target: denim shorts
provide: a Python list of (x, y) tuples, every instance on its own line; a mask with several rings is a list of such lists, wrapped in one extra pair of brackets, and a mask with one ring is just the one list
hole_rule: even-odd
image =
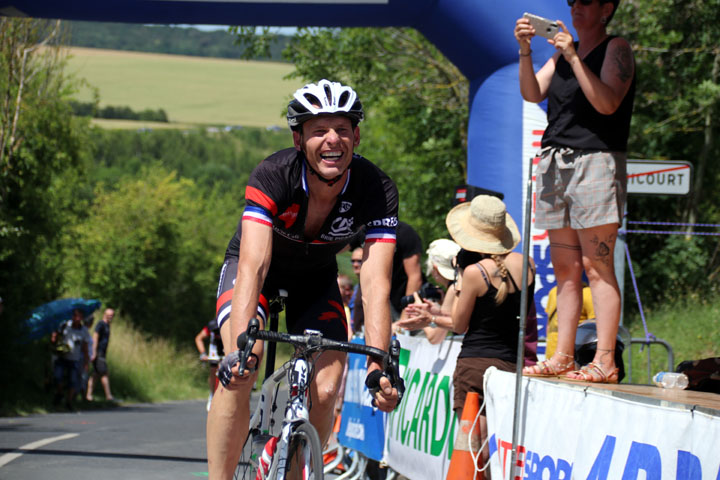
[(535, 227), (539, 229), (557, 229), (569, 227), (577, 230), (615, 223), (621, 224), (627, 192), (626, 153), (622, 152), (573, 150), (569, 148), (547, 147), (539, 152), (540, 159), (536, 173), (536, 192)]

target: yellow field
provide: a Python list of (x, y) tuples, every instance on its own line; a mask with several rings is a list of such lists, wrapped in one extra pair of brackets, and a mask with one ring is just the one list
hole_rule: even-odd
[[(293, 92), (303, 84), (301, 80), (289, 81), (282, 79), (295, 68), (290, 64), (248, 61), (82, 48), (71, 48), (67, 70), (99, 90), (101, 106), (128, 106), (136, 111), (147, 109), (164, 109), (172, 123), (236, 125), (264, 127), (275, 125), (286, 126), (283, 111)], [(79, 101), (89, 101), (93, 98), (91, 88), (84, 85), (76, 96)]]

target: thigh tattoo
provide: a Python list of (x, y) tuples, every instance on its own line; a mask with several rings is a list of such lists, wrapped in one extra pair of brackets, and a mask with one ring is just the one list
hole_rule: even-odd
[(611, 266), (612, 260), (610, 257), (612, 251), (609, 245), (613, 245), (617, 234), (611, 234), (606, 240), (602, 240), (597, 237), (599, 236), (594, 236), (590, 241), (595, 247), (594, 256), (595, 254), (595, 260), (601, 262), (607, 266)]

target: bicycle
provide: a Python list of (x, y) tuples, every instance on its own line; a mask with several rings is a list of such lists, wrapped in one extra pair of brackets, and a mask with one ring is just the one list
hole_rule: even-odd
[[(244, 371), (256, 340), (275, 342), (289, 343), (295, 347), (295, 354), (291, 359), (275, 371), (265, 375), (258, 404), (250, 418), (248, 434), (234, 479), (284, 479), (293, 468), (299, 471), (303, 479), (320, 480), (324, 479), (322, 448), (319, 436), (315, 428), (309, 421), (309, 389), (314, 373), (313, 354), (329, 350), (363, 354), (382, 361), (383, 373), (369, 376), (368, 381), (370, 390), (379, 388), (379, 380), (384, 373), (393, 385), (397, 385), (399, 395), (402, 396), (402, 380), (399, 375), (398, 361), (400, 350), (400, 343), (394, 338), (389, 352), (365, 345), (339, 341), (323, 338), (321, 332), (307, 329), (302, 336), (260, 329), (258, 319), (251, 319), (245, 332), (238, 337), (237, 344), (239, 351), (239, 371)], [(279, 435), (275, 433), (275, 420), (271, 417), (277, 408), (277, 402), (280, 385), (286, 376), (289, 389), (289, 394)], [(266, 362), (266, 371), (273, 368), (274, 358), (269, 358), (273, 349), (268, 349), (268, 358)], [(271, 316), (275, 316), (283, 309), (281, 304), (279, 308), (271, 308)]]

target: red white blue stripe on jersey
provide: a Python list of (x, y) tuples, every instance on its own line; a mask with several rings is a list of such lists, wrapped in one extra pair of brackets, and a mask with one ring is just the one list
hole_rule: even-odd
[(246, 200), (251, 201), (256, 204), (266, 209), (272, 217), (278, 213), (278, 209), (276, 204), (273, 199), (266, 194), (260, 190), (256, 188), (251, 186), (246, 186), (245, 196)]
[(247, 220), (257, 222), (268, 226), (272, 226), (272, 218), (269, 213), (266, 209), (259, 207), (247, 205), (244, 209), (242, 219), (243, 221)]
[(366, 233), (365, 238), (366, 243), (379, 242), (396, 243), (396, 236), (395, 229), (389, 228), (369, 228)]

